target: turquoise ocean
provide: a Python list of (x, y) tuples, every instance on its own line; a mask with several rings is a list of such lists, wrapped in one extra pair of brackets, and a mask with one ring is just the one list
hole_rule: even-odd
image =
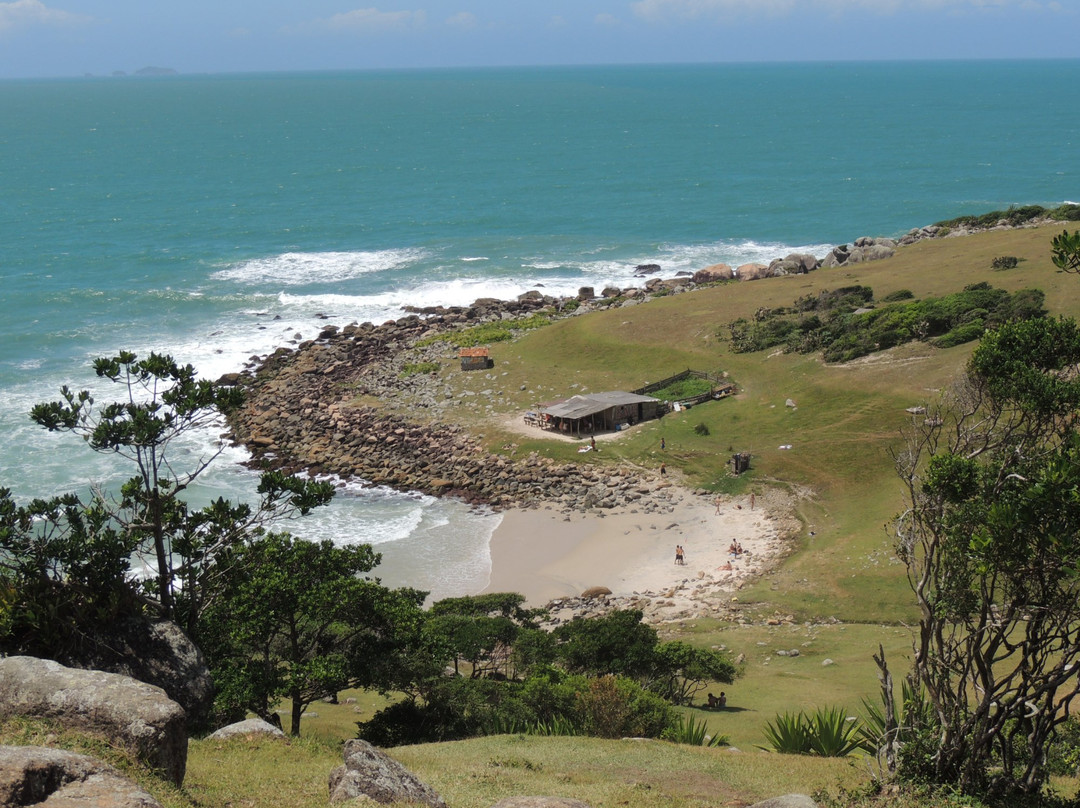
[[(210, 379), (241, 368), (250, 358), (316, 335), (323, 325), (395, 319), (405, 304), (466, 304), (481, 296), (510, 297), (533, 288), (571, 294), (581, 286), (632, 285), (635, 265), (657, 262), (666, 276), (716, 263), (767, 260), (798, 250), (818, 254), (863, 235), (894, 236), (941, 219), (1027, 204), (1055, 205), (1080, 199), (1080, 61), (843, 63), (529, 68), (6, 81), (0, 84), (0, 481), (22, 499), (118, 481), (131, 471), (113, 458), (93, 454), (70, 436), (50, 435), (28, 421), (31, 404), (56, 398), (62, 384), (107, 395), (89, 369), (90, 359), (122, 349), (169, 352)], [(446, 501), (349, 484), (329, 509), (286, 526), (300, 536), (373, 543), (384, 556), (377, 573), (390, 585), (413, 585), (441, 596), (479, 592), (489, 572), (488, 538), (500, 518)], [(253, 498), (254, 480), (239, 449), (229, 448), (194, 495)], [(177, 457), (191, 459), (215, 447), (218, 432), (195, 437)]]

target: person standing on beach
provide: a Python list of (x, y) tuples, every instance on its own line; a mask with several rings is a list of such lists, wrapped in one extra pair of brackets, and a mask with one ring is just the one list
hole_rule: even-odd
[(715, 506), (715, 515), (721, 515), (721, 510), (720, 510), (722, 499), (719, 493), (715, 498), (714, 502)]
[(666, 463), (662, 462), (659, 469), (659, 472), (661, 476), (665, 476), (666, 474)]
[(681, 544), (676, 546), (675, 557), (675, 565), (684, 565), (684, 552), (683, 548)]
[(750, 511), (754, 510), (755, 502), (755, 494), (751, 492), (750, 497)]
[(660, 446), (661, 450), (665, 450), (666, 448), (666, 441), (664, 437), (662, 437)]

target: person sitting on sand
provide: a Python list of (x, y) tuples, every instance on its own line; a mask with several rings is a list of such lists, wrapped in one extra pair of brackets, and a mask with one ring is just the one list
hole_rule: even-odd
[(718, 570), (725, 571), (731, 571), (734, 569), (732, 565), (730, 560), (723, 565), (717, 567)]
[(737, 557), (739, 553), (739, 547), (736, 541), (732, 540), (731, 544), (729, 546), (728, 551), (730, 555)]

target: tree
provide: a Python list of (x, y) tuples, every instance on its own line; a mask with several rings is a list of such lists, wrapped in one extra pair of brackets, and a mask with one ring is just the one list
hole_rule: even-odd
[[(115, 356), (96, 359), (92, 364), (98, 377), (118, 386), (123, 399), (97, 407), (89, 391), (72, 392), (65, 384), (60, 400), (33, 406), (30, 418), (50, 431), (66, 431), (80, 436), (96, 451), (116, 454), (133, 462), (137, 473), (115, 492), (93, 491), (81, 511), (76, 501), (55, 502), (47, 519), (54, 539), (42, 548), (45, 554), (60, 552), (59, 545), (65, 543), (76, 549), (92, 542), (114, 545), (120, 557), (150, 549), (155, 576), (137, 587), (162, 617), (176, 618), (192, 633), (212, 591), (214, 571), (222, 569), (234, 546), (250, 535), (258, 535), (268, 521), (293, 513), (305, 513), (331, 499), (334, 487), (324, 482), (304, 481), (277, 473), (264, 474), (259, 486), (260, 506), (232, 505), (221, 498), (200, 511), (190, 512), (181, 495), (206, 470), (224, 447), (208, 448), (206, 453), (180, 465), (172, 449), (180, 439), (219, 424), (221, 417), (242, 404), (243, 390), (198, 378), (192, 365), (179, 365), (171, 356), (152, 353), (144, 359), (124, 350)], [(69, 557), (62, 576), (71, 585), (78, 579)], [(116, 576), (130, 578), (129, 569), (116, 569)], [(96, 532), (91, 538), (83, 535), (89, 523)]]
[(459, 673), (462, 660), (469, 665), (471, 678), (495, 675), (511, 676), (513, 659), (511, 651), (523, 629), (536, 629), (536, 619), (545, 610), (524, 608), (525, 597), (517, 593), (493, 593), (484, 595), (442, 599), (433, 605), (424, 630), (433, 638), (440, 638), (443, 646), (452, 654), (455, 673)]
[(273, 532), (240, 548), (224, 596), (208, 616), (211, 623), (226, 628), (229, 654), (218, 653), (219, 665), (227, 669), (222, 679), (229, 683), (224, 699), (267, 718), (281, 696), (291, 699), (290, 733), (299, 736), (301, 718), (308, 704), (346, 688), (383, 686), (388, 672), (382, 663), (394, 658), (420, 620), (425, 593), (410, 589), (389, 590), (376, 580), (359, 577), (373, 569), (380, 560), (369, 544), (338, 547), (328, 540), (316, 543)]
[(922, 776), (991, 798), (1039, 794), (1046, 781), (1046, 753), (1058, 726), (1067, 719), (1080, 686), (1075, 670), (1080, 661), (1080, 440), (1075, 427), (1080, 398), (1080, 329), (1072, 319), (1044, 319), (1010, 323), (986, 334), (971, 358), (965, 377), (924, 420), (908, 429), (906, 447), (894, 456), (906, 490), (907, 509), (898, 520), (898, 555), (905, 563), (920, 612), (911, 687), (925, 690), (933, 715), (915, 730), (922, 736), (900, 755)]
[(643, 612), (639, 610), (615, 610), (605, 615), (587, 619), (579, 616), (555, 629), (556, 655), (569, 672), (593, 675), (620, 675), (632, 678), (648, 677), (654, 669), (654, 650), (657, 643), (657, 631), (642, 622)]
[(658, 643), (655, 649), (655, 669), (650, 689), (676, 705), (692, 705), (695, 696), (707, 687), (710, 681), (731, 684), (739, 673), (725, 653), (696, 647), (680, 641)]

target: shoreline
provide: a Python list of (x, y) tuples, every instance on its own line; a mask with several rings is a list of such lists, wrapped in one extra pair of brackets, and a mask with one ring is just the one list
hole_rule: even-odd
[[(752, 510), (748, 496), (721, 498), (718, 515), (715, 500), (672, 485), (653, 492), (658, 508), (622, 507), (603, 512), (570, 513), (552, 508), (509, 508), (490, 538), (491, 573), (483, 593), (519, 592), (530, 607), (548, 607), (556, 624), (583, 612), (625, 608), (642, 608), (647, 623), (659, 623), (727, 614), (734, 593), (784, 558), (801, 526), (793, 516), (791, 499), (775, 490), (759, 494)], [(736, 559), (728, 552), (733, 539), (746, 551)], [(685, 548), (685, 564), (675, 564), (675, 545)], [(591, 588), (600, 594), (584, 596)]]

